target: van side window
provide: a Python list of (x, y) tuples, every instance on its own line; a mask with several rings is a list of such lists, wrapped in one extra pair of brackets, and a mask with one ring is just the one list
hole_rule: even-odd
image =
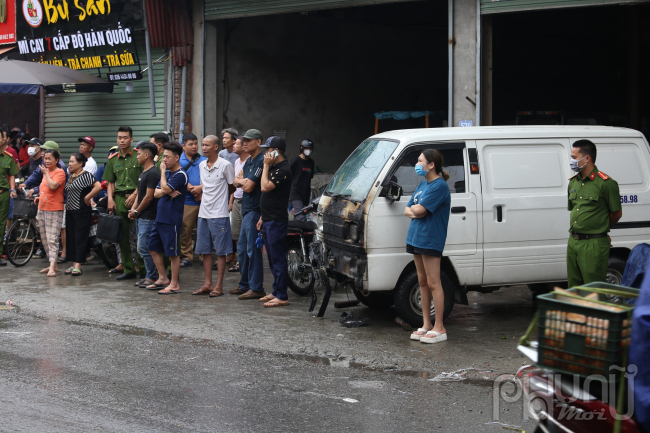
[[(447, 181), (451, 194), (458, 193), (463, 193), (466, 191), (463, 149), (458, 148), (452, 149), (436, 149), (444, 156), (444, 164), (443, 168), (451, 176)], [(391, 180), (402, 186), (404, 195), (411, 195), (424, 178), (416, 174), (414, 168), (423, 149), (418, 148), (406, 154), (401, 161)]]

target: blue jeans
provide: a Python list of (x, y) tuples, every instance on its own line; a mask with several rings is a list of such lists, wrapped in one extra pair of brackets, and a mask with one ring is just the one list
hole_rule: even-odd
[(238, 286), (245, 291), (252, 290), (256, 292), (263, 291), (263, 265), (261, 249), (258, 249), (255, 244), (258, 234), (256, 226), (260, 216), (260, 212), (249, 212), (243, 217), (238, 246), (238, 250), (241, 278)]
[(288, 278), (287, 249), (287, 233), (288, 221), (281, 221), (270, 220), (264, 221), (262, 229), (265, 246), (269, 262), (270, 268), (274, 278), (273, 285), (273, 296), (281, 300), (288, 300), (287, 290)]
[(148, 248), (150, 234), (154, 224), (155, 220), (137, 219), (137, 226), (138, 237), (137, 244), (137, 250), (139, 254), (143, 259), (146, 271), (146, 275), (145, 278), (156, 281), (158, 277), (157, 270)]

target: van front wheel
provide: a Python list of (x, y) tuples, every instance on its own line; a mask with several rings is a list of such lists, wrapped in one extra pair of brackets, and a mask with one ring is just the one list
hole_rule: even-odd
[(369, 292), (366, 296), (361, 292), (353, 287), (353, 292), (356, 297), (360, 302), (368, 307), (375, 309), (386, 309), (392, 306), (394, 301), (393, 296), (391, 292), (386, 292), (382, 291), (378, 292)]
[[(420, 291), (420, 286), (418, 280), (417, 271), (413, 270), (400, 281), (397, 286), (395, 292), (394, 305), (399, 316), (413, 326), (418, 328), (423, 325), (422, 305)], [(441, 270), (440, 275), (445, 297), (443, 318), (446, 319), (453, 309), (455, 297), (455, 285), (449, 276)], [(431, 309), (431, 321), (435, 322), (435, 309), (432, 302)]]

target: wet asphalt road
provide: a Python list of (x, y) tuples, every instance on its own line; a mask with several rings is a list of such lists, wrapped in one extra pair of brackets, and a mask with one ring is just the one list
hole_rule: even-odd
[[(394, 323), (394, 310), (376, 311), (363, 307), (335, 309), (332, 302), (349, 298), (343, 290), (335, 293), (324, 319), (306, 311), (310, 300), (290, 294), (291, 307), (264, 310), (257, 301), (240, 301), (230, 295), (213, 299), (188, 295), (202, 283), (202, 270), (197, 266), (181, 271), (182, 295), (165, 296), (133, 287), (131, 282), (115, 282), (101, 264), (89, 264), (80, 278), (61, 275), (51, 279), (37, 273), (46, 263), (35, 259), (23, 268), (0, 268), (0, 300), (12, 299), (18, 308), (0, 311), (0, 405), (4, 410), (0, 431), (209, 431), (228, 432), (285, 431), (314, 432), (325, 431), (503, 431), (500, 425), (486, 423), (497, 421), (533, 431), (533, 422), (523, 422), (523, 402), (506, 403), (499, 399), (496, 421), (493, 416), (493, 385), (500, 373), (513, 374), (525, 361), (516, 350), (516, 339), (525, 331), (533, 312), (526, 287), (505, 288), (491, 294), (469, 293), (470, 306), (456, 306), (446, 325), (450, 340), (437, 346), (408, 341), (408, 333)], [(345, 329), (337, 322), (343, 310), (369, 319), (367, 327)], [(427, 379), (466, 368), (468, 380), (442, 383)], [(236, 285), (236, 275), (227, 273), (226, 290)], [(266, 286), (271, 274), (265, 269)]]

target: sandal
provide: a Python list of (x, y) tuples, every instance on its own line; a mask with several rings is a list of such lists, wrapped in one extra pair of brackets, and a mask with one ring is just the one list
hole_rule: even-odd
[(240, 272), (239, 262), (237, 262), (235, 266), (229, 268), (228, 271), (229, 272)]
[(428, 330), (424, 328), (418, 328), (417, 331), (413, 332), (410, 337), (411, 341), (412, 340), (420, 341), (421, 337), (422, 337), (430, 330)]
[(123, 273), (125, 271), (122, 269), (113, 268), (108, 271), (109, 274), (119, 273)]
[(62, 256), (57, 259), (57, 263), (64, 263), (68, 261), (66, 257), (67, 256)]
[(190, 294), (193, 295), (206, 295), (211, 293), (213, 289), (209, 288), (200, 288)]
[(260, 302), (268, 302), (274, 299), (277, 299), (271, 294), (269, 294), (259, 299)]
[(72, 272), (71, 273), (72, 276), (81, 276), (82, 274), (82, 270), (78, 268), (74, 268)]
[(191, 267), (193, 263), (186, 259), (182, 259), (180, 263), (180, 267)]
[(223, 291), (218, 291), (214, 290), (209, 293), (209, 297), (219, 297), (224, 295)]
[(73, 267), (75, 266), (72, 266), (66, 270), (65, 273), (67, 275), (71, 274), (75, 268)]
[(427, 344), (443, 342), (447, 340), (447, 333), (442, 334), (436, 331), (431, 330), (433, 331), (428, 331), (425, 335), (421, 337), (420, 342), (423, 343), (429, 343)]
[(181, 293), (181, 290), (177, 290), (165, 289), (157, 292), (159, 293), (157, 294), (164, 295)]
[(56, 271), (51, 271), (47, 273), (47, 277), (55, 277), (57, 276)]
[(267, 302), (263, 304), (266, 308), (273, 307), (287, 306), (289, 305), (289, 301), (285, 300), (281, 300), (277, 298), (276, 298), (271, 301)]

